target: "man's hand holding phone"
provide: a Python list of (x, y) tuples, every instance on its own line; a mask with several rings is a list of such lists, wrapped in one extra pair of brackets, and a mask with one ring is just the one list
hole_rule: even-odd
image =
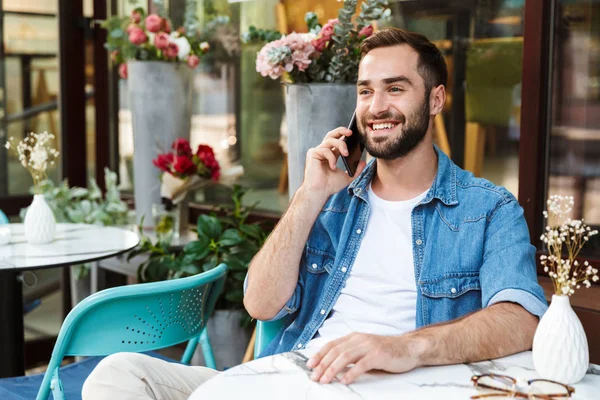
[(357, 166), (353, 178), (346, 172), (336, 167), (337, 160), (341, 155), (347, 158), (350, 154), (345, 139), (354, 134), (352, 130), (344, 127), (339, 127), (329, 132), (328, 132), (321, 144), (317, 147), (309, 150), (307, 155), (303, 188), (307, 190), (313, 195), (322, 195), (326, 199), (350, 184), (353, 179), (360, 174), (366, 165), (365, 161), (360, 161)]

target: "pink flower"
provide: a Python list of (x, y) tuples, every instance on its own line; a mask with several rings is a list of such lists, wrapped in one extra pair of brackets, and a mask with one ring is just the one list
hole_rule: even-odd
[(273, 79), (277, 79), (285, 72), (291, 72), (295, 68), (300, 71), (305, 71), (312, 62), (311, 57), (315, 52), (315, 48), (311, 42), (315, 35), (292, 33), (278, 40), (267, 43), (260, 51), (257, 57), (256, 64), (256, 70), (263, 76), (268, 76)]
[(133, 10), (131, 13), (130, 18), (132, 21), (133, 22), (137, 24), (138, 23), (141, 21), (141, 14), (139, 11)]
[(129, 35), (133, 29), (138, 28), (139, 28), (139, 26), (133, 23), (132, 23), (128, 25), (126, 29), (127, 34)]
[(156, 48), (162, 50), (167, 48), (169, 44), (169, 36), (167, 33), (161, 32), (157, 34), (156, 33), (154, 40), (154, 44)]
[(164, 55), (168, 58), (176, 58), (178, 54), (179, 49), (177, 45), (177, 44), (171, 42), (171, 43), (168, 44), (167, 48), (163, 51)]
[(161, 17), (156, 14), (150, 14), (150, 15), (146, 17), (145, 23), (146, 27), (147, 30), (153, 33), (156, 33), (160, 31), (163, 26), (163, 20)]
[(129, 40), (132, 44), (136, 45), (140, 45), (148, 40), (148, 38), (144, 30), (138, 27), (133, 27), (135, 28), (132, 28), (129, 34)]
[(336, 19), (330, 19), (327, 24), (324, 25), (320, 33), (321, 38), (325, 39), (326, 41), (330, 40), (334, 32), (334, 29), (335, 25), (339, 23), (339, 21), (336, 17)]
[(119, 74), (122, 79), (127, 79), (128, 77), (128, 70), (126, 62), (119, 65)]
[(365, 38), (371, 36), (373, 33), (374, 29), (372, 25), (369, 25), (362, 28), (359, 33), (359, 37), (364, 36)]
[(188, 66), (193, 69), (197, 67), (200, 61), (200, 59), (198, 56), (194, 55), (190, 55), (189, 57), (188, 55), (187, 62)]
[(172, 145), (172, 149), (175, 150), (178, 155), (184, 155), (191, 156), (192, 152), (189, 141), (187, 139), (179, 138), (174, 141)]
[(327, 45), (328, 41), (320, 38), (316, 38), (318, 39), (314, 39), (311, 43), (314, 47), (316, 51), (321, 52), (323, 52), (325, 49)]

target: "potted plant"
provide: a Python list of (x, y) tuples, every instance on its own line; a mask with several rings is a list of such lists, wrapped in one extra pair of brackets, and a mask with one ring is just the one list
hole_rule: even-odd
[(170, 21), (157, 14), (147, 15), (142, 8), (135, 8), (129, 17), (112, 17), (104, 22), (103, 27), (109, 31), (106, 47), (110, 52), (113, 63), (118, 66), (120, 76), (124, 79), (128, 79), (129, 107), (131, 111), (135, 151), (133, 159), (134, 169), (134, 188), (136, 212), (138, 223), (144, 215), (147, 224), (152, 225), (151, 211), (153, 205), (160, 202), (159, 188), (157, 184), (158, 171), (149, 166), (157, 148), (165, 149), (177, 138), (190, 139), (193, 83), (193, 69), (198, 66), (201, 56), (209, 50), (208, 43), (198, 41), (197, 35), (187, 35), (184, 27), (174, 30)]
[(159, 154), (152, 162), (161, 172), (161, 181), (160, 194), (163, 205), (161, 212), (153, 210), (153, 215), (156, 233), (160, 235), (171, 234), (176, 238), (188, 229), (188, 206), (187, 201), (188, 193), (201, 187), (212, 181), (220, 180), (220, 166), (215, 157), (214, 151), (210, 146), (203, 144), (198, 145), (197, 149), (193, 152), (188, 140), (180, 138), (174, 141), (169, 152)]
[[(94, 177), (90, 179), (88, 188), (76, 187), (70, 187), (66, 178), (62, 183), (58, 184), (49, 179), (45, 179), (37, 185), (31, 188), (31, 192), (37, 193), (43, 197), (56, 221), (60, 223), (80, 223), (110, 226), (119, 225), (127, 225), (131, 219), (130, 211), (128, 205), (121, 200), (120, 193), (117, 184), (117, 174), (105, 167), (104, 174), (106, 190), (104, 196)], [(85, 264), (71, 267), (71, 282), (72, 302), (73, 306), (83, 299), (91, 294), (90, 280), (88, 279), (89, 265)], [(21, 218), (25, 219), (29, 208), (23, 208), (20, 213)]]
[(547, 227), (541, 238), (547, 248), (547, 254), (540, 256), (541, 265), (552, 280), (554, 292), (550, 306), (539, 323), (533, 341), (533, 362), (536, 370), (541, 378), (557, 381), (567, 385), (579, 382), (585, 375), (589, 366), (589, 353), (587, 339), (581, 323), (570, 304), (570, 296), (583, 285), (587, 288), (599, 280), (597, 269), (592, 267), (588, 261), (577, 260), (578, 254), (589, 238), (597, 234), (598, 230), (593, 230), (582, 221), (569, 218), (574, 202), (573, 197), (555, 196), (550, 197), (547, 202), (548, 211), (544, 211), (544, 216), (548, 221)]
[(59, 153), (53, 146), (56, 136), (48, 132), (36, 133), (31, 132), (22, 141), (16, 142), (14, 138), (10, 137), (5, 146), (8, 150), (13, 149), (23, 167), (26, 168), (31, 175), (34, 183), (33, 188), (34, 199), (24, 216), (24, 225), (25, 237), (28, 243), (35, 245), (49, 243), (54, 240), (56, 229), (56, 221), (51, 209), (48, 205), (42, 191), (42, 184), (47, 178), (47, 170), (54, 166)]
[[(288, 142), (289, 190), (290, 198), (300, 185), (303, 179), (305, 157), (308, 149), (319, 144), (327, 132), (338, 126), (348, 125), (356, 104), (356, 83), (360, 58), (360, 44), (375, 31), (371, 21), (388, 18), (391, 13), (387, 0), (364, 0), (359, 14), (354, 18), (359, 0), (345, 0), (336, 19), (329, 20), (325, 25), (321, 26), (315, 13), (308, 12), (305, 17), (308, 33), (292, 33), (267, 43), (259, 52), (256, 59), (256, 69), (262, 76), (282, 80), (287, 83), (286, 112)], [(248, 36), (252, 37), (252, 29)]]
[(234, 185), (232, 195), (233, 207), (219, 207), (213, 215), (201, 215), (197, 222), (197, 239), (189, 243), (179, 252), (173, 251), (168, 238), (154, 242), (142, 234), (140, 246), (128, 255), (128, 259), (147, 252), (148, 258), (138, 267), (138, 281), (149, 282), (184, 277), (210, 270), (223, 262), (228, 265), (228, 273), (222, 294), (215, 307), (216, 311), (209, 321), (207, 330), (215, 352), (215, 358), (219, 369), (239, 364), (243, 357), (250, 335), (250, 327), (251, 319), (243, 307), (243, 285), (249, 263), (261, 247), (272, 227), (263, 222), (249, 223), (248, 219), (257, 204), (247, 207), (242, 204), (243, 198), (247, 191), (239, 186)]

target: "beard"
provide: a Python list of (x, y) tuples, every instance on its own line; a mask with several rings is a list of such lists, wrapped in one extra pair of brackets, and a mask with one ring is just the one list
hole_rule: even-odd
[[(423, 104), (414, 112), (408, 117), (408, 125), (406, 116), (400, 112), (390, 111), (381, 114), (376, 117), (369, 113), (365, 114), (361, 119), (361, 123), (359, 128), (361, 139), (366, 149), (373, 157), (385, 160), (393, 160), (403, 157), (409, 153), (419, 144), (420, 144), (425, 136), (429, 126), (430, 111), (429, 102), (429, 96), (426, 95)], [(366, 132), (368, 120), (393, 120), (400, 121), (403, 127), (399, 135), (394, 137), (373, 137), (369, 138)]]

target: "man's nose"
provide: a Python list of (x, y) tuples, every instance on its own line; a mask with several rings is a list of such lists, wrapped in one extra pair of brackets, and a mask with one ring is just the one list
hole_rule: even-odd
[(384, 112), (388, 111), (389, 107), (389, 103), (386, 98), (385, 94), (375, 93), (372, 98), (372, 101), (369, 108), (369, 112), (374, 116), (376, 116)]

